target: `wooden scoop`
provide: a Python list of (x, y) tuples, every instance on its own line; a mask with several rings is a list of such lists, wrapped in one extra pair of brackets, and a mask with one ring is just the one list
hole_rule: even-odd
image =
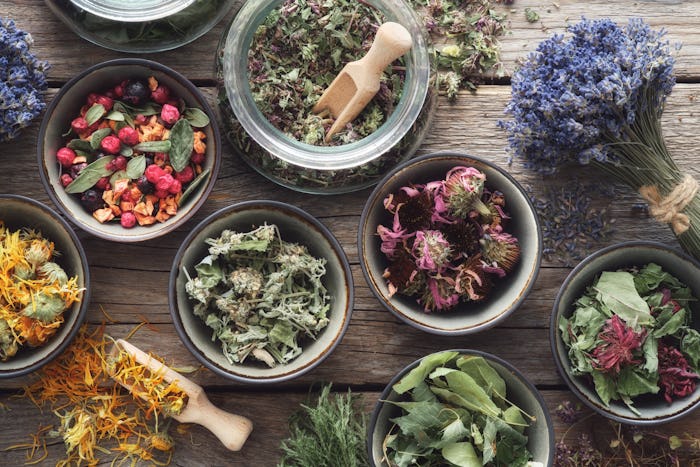
[[(187, 393), (188, 399), (184, 409), (177, 415), (172, 416), (181, 423), (197, 423), (209, 429), (229, 450), (238, 451), (242, 448), (252, 429), (252, 422), (247, 418), (224, 411), (214, 406), (207, 398), (203, 388), (177, 372), (171, 369), (123, 339), (117, 339), (111, 353), (114, 357), (119, 354), (120, 349), (133, 356), (137, 363), (147, 368), (153, 373), (161, 376), (165, 382), (176, 382), (177, 386)], [(131, 387), (118, 379), (113, 378), (120, 384), (134, 393)]]
[(336, 119), (324, 138), (326, 142), (330, 141), (331, 137), (359, 114), (374, 96), (380, 88), (380, 78), (383, 71), (389, 64), (407, 52), (412, 47), (412, 39), (408, 30), (400, 24), (392, 22), (386, 22), (378, 28), (373, 44), (365, 56), (359, 60), (347, 63), (331, 84), (324, 92), (312, 110), (315, 114), (327, 110)]

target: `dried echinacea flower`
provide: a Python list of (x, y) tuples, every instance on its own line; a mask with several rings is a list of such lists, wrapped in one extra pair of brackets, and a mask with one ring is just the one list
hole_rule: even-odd
[(594, 363), (594, 367), (601, 371), (615, 375), (619, 373), (625, 366), (638, 364), (641, 361), (635, 353), (639, 351), (646, 336), (646, 330), (636, 332), (625, 324), (617, 315), (613, 315), (606, 323), (597, 338), (602, 342), (593, 349), (592, 355), (595, 359)]
[(426, 312), (448, 310), (454, 307), (461, 301), (480, 301), (485, 299), (493, 288), (494, 278), (501, 278), (513, 270), (520, 257), (520, 247), (516, 238), (503, 229), (510, 217), (505, 210), (505, 196), (500, 192), (486, 188), (486, 175), (474, 167), (458, 166), (448, 171), (444, 179), (421, 184), (408, 184), (385, 198), (383, 205), (392, 218), (391, 226), (378, 225), (376, 231), (381, 240), (380, 249), (389, 262), (382, 276), (386, 279), (390, 297), (397, 293), (409, 296), (415, 296)]

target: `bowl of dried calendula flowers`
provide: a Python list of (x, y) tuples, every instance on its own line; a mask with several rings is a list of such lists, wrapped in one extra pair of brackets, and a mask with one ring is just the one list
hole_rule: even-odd
[(213, 112), (201, 92), (186, 78), (173, 70), (153, 61), (128, 58), (104, 62), (88, 68), (64, 85), (48, 107), (39, 131), (38, 152), (40, 175), (47, 192), (59, 209), (82, 229), (104, 239), (121, 242), (138, 242), (158, 237), (177, 228), (194, 214), (205, 201), (213, 186), (220, 166), (220, 136)]
[(342, 248), (329, 229), (311, 215), (294, 206), (276, 201), (256, 200), (235, 204), (215, 212), (195, 227), (184, 241), (176, 254), (170, 274), (169, 293), (170, 310), (176, 330), (187, 348), (207, 367), (219, 375), (238, 381), (253, 383), (271, 383), (289, 380), (307, 372), (321, 363), (339, 343), (348, 327), (353, 307), (353, 282), (347, 258)]
[(541, 233), (535, 211), (523, 188), (504, 170), (490, 162), (464, 154), (446, 152), (426, 155), (404, 163), (388, 174), (369, 196), (361, 216), (358, 240), (361, 267), (372, 292), (387, 309), (408, 324), (424, 331), (444, 335), (456, 335), (473, 333), (493, 326), (507, 317), (520, 305), (533, 286), (539, 269), (542, 251)]
[(54, 211), (42, 203), (20, 195), (0, 194), (0, 291), (0, 378), (12, 378), (35, 371), (59, 355), (69, 344), (78, 331), (87, 313), (90, 294), (89, 287), (90, 277), (87, 259), (78, 238), (68, 223)]

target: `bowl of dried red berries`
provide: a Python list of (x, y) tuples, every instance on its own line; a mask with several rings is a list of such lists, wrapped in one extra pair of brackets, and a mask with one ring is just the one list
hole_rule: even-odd
[(550, 340), (555, 362), (562, 377), (576, 395), (593, 410), (606, 417), (619, 422), (636, 425), (653, 425), (676, 420), (695, 410), (700, 404), (700, 323), (698, 298), (700, 294), (700, 263), (684, 253), (661, 243), (646, 241), (634, 241), (609, 246), (590, 255), (574, 268), (563, 283), (555, 300), (550, 325)]
[(387, 309), (403, 321), (421, 330), (442, 335), (458, 335), (476, 332), (495, 325), (516, 310), (533, 286), (539, 269), (542, 251), (541, 233), (535, 211), (524, 189), (504, 170), (490, 162), (464, 154), (445, 152), (422, 156), (398, 166), (381, 181), (368, 198), (362, 213), (358, 235), (358, 244), (361, 267), (372, 292)]
[(154, 61), (130, 58), (107, 61), (88, 68), (64, 85), (48, 107), (39, 131), (38, 154), (41, 179), (50, 197), (60, 210), (81, 228), (98, 237), (118, 242), (136, 242), (158, 237), (176, 228), (192, 216), (205, 201), (213, 186), (220, 166), (220, 137), (213, 111), (200, 91), (186, 78), (173, 70)]

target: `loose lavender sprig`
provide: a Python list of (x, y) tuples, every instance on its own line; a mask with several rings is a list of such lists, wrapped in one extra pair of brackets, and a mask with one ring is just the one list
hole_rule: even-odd
[[(682, 182), (687, 192), (694, 193), (692, 180), (682, 174), (666, 148), (661, 129), (660, 120), (666, 100), (676, 82), (673, 73), (674, 59), (669, 42), (664, 40), (665, 30), (654, 31), (640, 19), (633, 19), (623, 28), (609, 19), (584, 20), (568, 28), (568, 35), (556, 35), (540, 44), (535, 52), (530, 54), (512, 79), (512, 99), (505, 109), (513, 120), (499, 122), (499, 126), (506, 131), (512, 156), (522, 159), (527, 167), (541, 173), (554, 173), (564, 165), (578, 163), (603, 169), (615, 178), (636, 190), (652, 188), (664, 199)], [(671, 223), (682, 247), (696, 257), (700, 257), (700, 198), (696, 193), (693, 199), (675, 210), (687, 217), (680, 222), (676, 212), (671, 220), (658, 216), (659, 221)]]
[(46, 74), (49, 68), (48, 62), (38, 60), (29, 50), (34, 42), (30, 34), (17, 28), (13, 20), (5, 18), (0, 18), (0, 142), (7, 142), (18, 136), (21, 130), (30, 124), (32, 120), (38, 116), (45, 107), (43, 92), (47, 87)]

